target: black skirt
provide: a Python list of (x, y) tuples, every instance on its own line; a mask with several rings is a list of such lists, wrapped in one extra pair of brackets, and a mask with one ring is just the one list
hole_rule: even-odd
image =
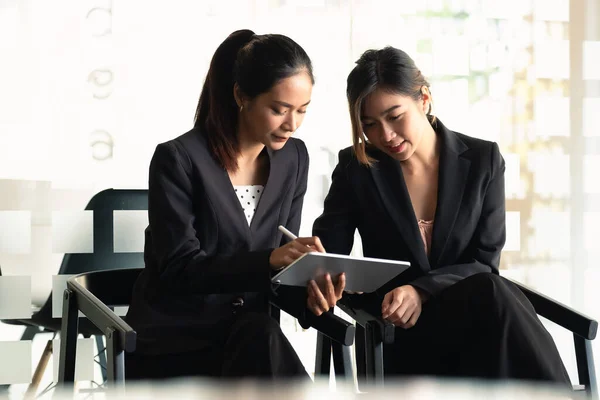
[(133, 353), (125, 356), (125, 380), (147, 380), (184, 377), (239, 378), (247, 377), (270, 380), (289, 379), (305, 380), (310, 379), (302, 363), (291, 345), (283, 333), (278, 323), (265, 312), (246, 311), (238, 313), (227, 328), (222, 330), (214, 342), (195, 350), (183, 353), (151, 355)]
[(396, 328), (395, 344), (384, 346), (384, 369), (386, 376), (403, 375), (427, 375), (475, 378), (511, 379), (553, 382), (566, 385), (571, 389), (571, 383), (554, 341), (539, 319), (532, 305), (519, 288), (506, 279), (492, 273), (482, 273), (466, 278), (441, 292), (439, 296), (426, 302), (421, 315), (415, 326), (409, 329)]

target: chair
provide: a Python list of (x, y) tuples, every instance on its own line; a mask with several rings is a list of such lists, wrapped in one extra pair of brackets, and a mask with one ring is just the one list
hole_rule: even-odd
[[(77, 254), (65, 254), (57, 275), (65, 275), (78, 274), (90, 271), (98, 271), (115, 268), (125, 268), (144, 267), (143, 253), (139, 252), (131, 253), (115, 253), (113, 242), (113, 210), (148, 210), (147, 190), (127, 190), (107, 189), (95, 194), (84, 209), (93, 211), (93, 253)], [(33, 313), (30, 319), (4, 320), (2, 322), (15, 325), (22, 325), (26, 328), (20, 340), (32, 340), (38, 332), (52, 332), (56, 334), (61, 328), (61, 318), (52, 318), (52, 293), (47, 300), (37, 312)], [(101, 365), (105, 364), (102, 337), (98, 336), (101, 332), (87, 320), (82, 320), (79, 326), (81, 334), (85, 337), (95, 336), (98, 348)], [(44, 373), (45, 367), (52, 353), (52, 341), (49, 340), (34, 374), (29, 392), (35, 391)]]
[[(136, 332), (121, 318), (114, 313), (109, 306), (121, 306), (128, 305), (133, 286), (138, 275), (142, 269), (122, 269), (114, 270), (90, 272), (78, 275), (68, 280), (63, 302), (62, 335), (59, 372), (59, 383), (64, 385), (74, 381), (75, 373), (76, 341), (78, 330), (78, 312), (80, 311), (106, 336), (107, 346), (107, 382), (110, 386), (117, 387), (122, 386), (125, 380), (125, 367), (124, 352), (134, 352), (136, 344)], [(332, 340), (344, 347), (352, 345), (355, 333), (353, 325), (333, 314), (327, 313), (320, 317), (309, 314), (308, 321), (310, 325), (319, 330), (328, 340)], [(273, 298), (272, 305), (286, 312), (286, 305)]]
[(63, 298), (63, 312), (61, 336), (62, 337), (59, 361), (59, 383), (74, 382), (75, 374), (76, 343), (79, 332), (79, 322), (78, 315), (80, 310), (87, 318), (106, 338), (106, 352), (107, 382), (123, 381), (124, 375), (124, 356), (123, 351), (135, 351), (136, 333), (124, 320), (119, 317), (106, 304), (114, 306), (129, 306), (132, 290), (135, 282), (142, 268), (135, 269), (121, 269), (91, 272), (78, 275), (69, 279)]
[[(542, 316), (568, 330), (573, 333), (579, 383), (573, 387), (575, 391), (585, 392), (588, 397), (597, 398), (598, 394), (591, 343), (596, 336), (598, 326), (598, 322), (542, 294), (519, 283), (511, 280), (527, 297), (534, 307), (538, 315)], [(377, 387), (383, 386), (384, 378), (383, 355), (383, 344), (389, 344), (394, 342), (394, 325), (361, 309), (354, 308), (349, 302), (340, 302), (337, 306), (356, 321), (355, 351), (357, 368), (357, 376), (359, 384), (365, 384)]]

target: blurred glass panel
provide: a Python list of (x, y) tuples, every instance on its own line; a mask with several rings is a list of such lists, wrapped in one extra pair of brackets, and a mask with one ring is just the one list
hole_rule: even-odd
[(0, 211), (0, 253), (15, 254), (29, 254), (31, 251), (31, 211)]
[(600, 41), (584, 41), (583, 46), (583, 79), (590, 80), (600, 80)]
[(553, 211), (542, 206), (537, 206), (532, 209), (532, 216), (528, 222), (529, 228), (533, 233), (527, 239), (528, 256), (531, 258), (546, 259), (567, 259), (570, 254), (570, 216), (568, 212)]
[(144, 210), (115, 210), (113, 215), (114, 225), (114, 234), (113, 238), (114, 252), (143, 252), (144, 244), (144, 232), (148, 224), (148, 212)]
[[(419, 11), (424, 12), (430, 5), (425, 2), (417, 2), (410, 0), (379, 0), (375, 3), (370, 0), (342, 0), (345, 2), (352, 3), (352, 10), (354, 15), (361, 15), (370, 14), (375, 17), (379, 17), (392, 14), (397, 16), (414, 15)], [(299, 3), (303, 3), (305, 0), (293, 0)]]
[[(176, 16), (185, 13), (189, 13), (194, 15), (198, 18), (204, 18), (213, 16), (232, 15), (241, 14), (247, 16), (252, 14), (255, 2), (260, 0), (250, 1), (245, 1), (241, 2), (236, 0), (205, 0), (197, 2), (191, 2), (173, 3), (174, 8), (172, 9)], [(138, 7), (145, 10), (143, 6), (147, 3), (143, 2), (137, 1), (131, 1), (133, 7)], [(160, 20), (164, 22), (164, 15), (154, 15)], [(271, 7), (278, 5), (271, 1), (270, 3)], [(283, 3), (285, 1), (281, 0), (276, 3)], [(119, 3), (119, 9), (122, 6)], [(157, 9), (160, 7), (158, 4)]]
[(326, 0), (287, 0), (290, 4), (294, 4), (297, 7), (305, 7), (320, 8), (324, 8), (326, 5)]
[(0, 341), (0, 385), (11, 384), (26, 384), (31, 383), (32, 375), (32, 342), (29, 340), (25, 341)]
[(507, 198), (520, 198), (524, 197), (524, 183), (521, 179), (520, 172), (520, 155), (515, 153), (507, 153), (502, 155), (504, 156), (506, 168), (505, 173), (505, 190)]
[(507, 65), (510, 56), (508, 47), (506, 42), (495, 40), (488, 43), (488, 59), (490, 71), (486, 71), (489, 73), (493, 70), (504, 67), (509, 66)]
[[(94, 359), (96, 347), (94, 338), (81, 338), (77, 340), (76, 350), (75, 373), (75, 381), (94, 381), (94, 366), (95, 364)], [(60, 351), (53, 351), (52, 357), (53, 371), (53, 382), (58, 383), (59, 361)], [(60, 339), (58, 338), (53, 340), (53, 349), (60, 349)]]
[(432, 83), (431, 78), (433, 74), (433, 56), (430, 54), (417, 53), (413, 58), (416, 64), (421, 71), (421, 72), (428, 80), (430, 84)]
[(482, 0), (480, 6), (482, 11), (487, 18), (500, 19), (509, 19), (522, 17), (529, 13), (531, 9), (531, 0), (517, 1), (508, 1), (486, 0)]
[(528, 157), (528, 168), (533, 174), (533, 180), (534, 192), (546, 198), (553, 197), (568, 197), (570, 190), (570, 176), (569, 155), (564, 154), (538, 153), (530, 153)]
[[(600, 137), (600, 98), (584, 98), (583, 103), (583, 132), (584, 136), (591, 137)], [(600, 62), (597, 68), (600, 69)]]
[(517, 252), (520, 251), (521, 243), (520, 212), (514, 212), (506, 212), (506, 241), (503, 251), (513, 251)]
[[(568, 29), (568, 24), (557, 22), (536, 21), (532, 24), (533, 40), (534, 46), (547, 44), (548, 42), (563, 41), (567, 39), (569, 34)], [(535, 52), (538, 48), (533, 48)]]
[(570, 106), (568, 97), (546, 96), (539, 96), (535, 98), (534, 108), (535, 128), (536, 135), (540, 137), (557, 136), (569, 136), (570, 132)]
[(450, 125), (449, 128), (481, 139), (497, 142), (501, 140), (502, 124), (505, 119), (502, 109), (502, 103), (494, 100), (486, 96), (482, 100), (471, 104), (468, 116), (463, 117), (462, 121), (455, 120), (452, 122), (460, 125)]
[(455, 131), (467, 133), (470, 127), (469, 98), (469, 83), (467, 79), (456, 79), (449, 81), (434, 81), (431, 88), (433, 100), (433, 114), (439, 116), (441, 121), (450, 129)]
[(31, 317), (32, 311), (31, 280), (31, 276), (0, 276), (0, 319), (27, 319)]
[(90, 210), (86, 211), (52, 211), (52, 249), (54, 253), (93, 253), (93, 211)]
[(526, 284), (548, 296), (567, 305), (571, 303), (571, 295), (570, 291), (572, 278), (570, 266), (566, 263), (549, 261), (549, 262), (534, 266), (530, 266), (527, 270), (527, 279)]
[[(600, 250), (598, 242), (598, 238), (600, 237), (600, 212), (585, 212), (583, 224), (585, 249), (593, 253), (593, 255), (600, 255)], [(600, 285), (597, 287), (600, 288)]]
[(483, 71), (487, 69), (488, 65), (488, 49), (486, 44), (482, 43), (483, 44), (478, 44), (471, 47), (469, 57), (470, 55), (470, 71)]
[(510, 265), (509, 264), (508, 268), (502, 269), (500, 274), (504, 277), (514, 280), (518, 282), (525, 283), (526, 281), (526, 266), (518, 264)]
[(583, 173), (584, 183), (584, 193), (592, 193), (596, 194), (600, 193), (600, 180), (598, 175), (598, 171), (600, 171), (600, 155), (585, 155), (584, 158), (584, 169)]
[(556, 21), (569, 22), (569, 0), (534, 0), (534, 16), (536, 20), (552, 21)]
[[(368, 13), (354, 15), (351, 21), (350, 40), (352, 44), (351, 49), (351, 64), (346, 66), (347, 70), (343, 77), (348, 73), (353, 66), (354, 61), (358, 59), (363, 52), (369, 49), (378, 49), (388, 46), (393, 46), (406, 52), (409, 56), (414, 57), (417, 49), (417, 42), (411, 33), (414, 31), (414, 18), (404, 18), (398, 14), (372, 15)], [(322, 36), (319, 42), (323, 50), (328, 49), (328, 46), (322, 47)]]
[[(67, 280), (76, 275), (53, 275), (52, 278), (52, 318), (61, 318), (62, 315), (64, 292), (67, 287)], [(80, 316), (84, 315), (79, 311)]]
[(500, 72), (496, 72), (489, 75), (489, 93), (488, 93), (490, 97), (500, 99), (505, 99), (514, 86), (514, 74), (509, 70), (503, 70)]
[(569, 40), (547, 40), (536, 43), (534, 50), (535, 65), (535, 75), (537, 78), (556, 79), (569, 79), (569, 73), (570, 69), (569, 62)]
[(10, 2), (4, 2), (0, 8), (0, 51), (3, 51), (6, 55), (5, 51), (15, 49), (19, 18), (18, 17), (18, 1), (13, 1), (11, 6)]
[(443, 36), (441, 37), (436, 37), (433, 43), (432, 53), (433, 55), (433, 74), (437, 76), (451, 75), (458, 76), (469, 76), (470, 61), (469, 46), (468, 39), (457, 36)]
[(597, 308), (600, 303), (600, 290), (598, 290), (600, 287), (600, 268), (594, 267), (596, 268), (587, 268), (584, 273), (584, 285), (585, 295), (584, 308), (583, 312), (587, 313), (591, 315), (597, 315)]

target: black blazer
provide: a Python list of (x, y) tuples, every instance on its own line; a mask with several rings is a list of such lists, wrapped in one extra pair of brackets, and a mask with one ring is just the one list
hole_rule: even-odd
[(365, 256), (371, 257), (409, 261), (412, 267), (378, 291), (379, 297), (396, 287), (407, 284), (414, 285), (434, 296), (461, 279), (480, 272), (498, 273), (500, 254), (505, 241), (505, 204), (504, 177), (505, 165), (497, 144), (450, 131), (439, 120), (433, 126), (441, 142), (437, 209), (435, 215), (430, 256), (426, 255), (415, 215), (399, 162), (369, 145), (366, 153), (378, 161), (370, 168), (359, 164), (351, 147), (339, 152), (339, 161), (333, 173), (330, 190), (326, 198), (323, 213), (314, 223), (313, 234), (319, 236), (326, 250), (332, 253), (348, 254), (352, 248), (355, 229), (359, 231)]
[(230, 322), (242, 298), (245, 307), (268, 312), (268, 299), (271, 289), (269, 259), (272, 250), (287, 241), (277, 229), (280, 224), (297, 233), (300, 226), (303, 197), (306, 191), (309, 160), (307, 149), (300, 139), (291, 139), (281, 150), (274, 152), (266, 149), (270, 162), (269, 176), (250, 227), (227, 173), (211, 155), (204, 135), (196, 128), (179, 137), (157, 146), (150, 165), (149, 182), (149, 226), (146, 231), (144, 255), (146, 266), (135, 285), (127, 320), (138, 333), (137, 352), (149, 354), (169, 353), (199, 349), (210, 344)]

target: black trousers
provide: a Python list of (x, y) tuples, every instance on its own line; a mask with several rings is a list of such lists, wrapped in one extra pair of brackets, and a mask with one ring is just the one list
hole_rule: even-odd
[(269, 380), (305, 380), (310, 378), (293, 348), (283, 333), (278, 323), (265, 312), (240, 312), (232, 322), (228, 330), (223, 332), (222, 338), (201, 349), (184, 353), (155, 355), (127, 354), (125, 362), (125, 380), (148, 380), (197, 376), (231, 379), (248, 377)]
[(384, 366), (386, 375), (428, 375), (458, 377), (529, 380), (553, 382), (571, 387), (571, 383), (552, 337), (543, 326), (530, 302), (513, 283), (495, 274), (481, 273), (467, 278), (446, 289), (436, 298), (425, 303), (421, 316), (413, 328), (408, 329), (396, 328), (395, 344), (384, 346)]

